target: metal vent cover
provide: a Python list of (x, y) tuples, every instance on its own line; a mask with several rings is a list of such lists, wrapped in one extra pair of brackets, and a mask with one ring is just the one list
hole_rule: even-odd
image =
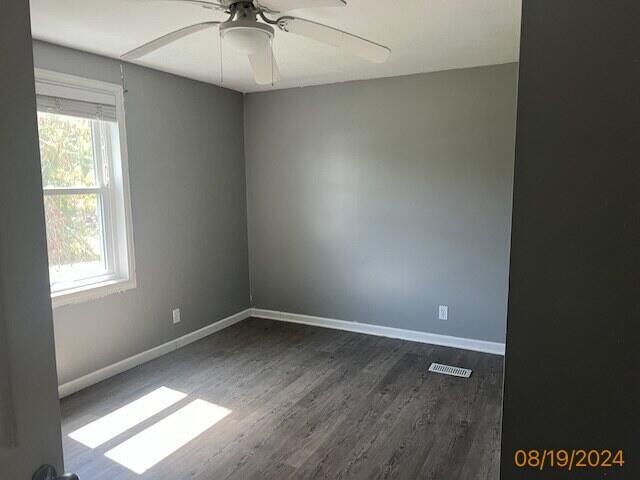
[(465, 378), (469, 378), (473, 370), (469, 369), (452, 366), (436, 363), (432, 363), (429, 368), (429, 372), (433, 372), (448, 375)]

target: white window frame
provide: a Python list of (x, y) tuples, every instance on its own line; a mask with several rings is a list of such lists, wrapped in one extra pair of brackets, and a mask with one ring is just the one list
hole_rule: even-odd
[(115, 106), (116, 112), (117, 128), (107, 128), (101, 135), (111, 135), (111, 141), (105, 143), (107, 150), (119, 145), (119, 148), (105, 152), (98, 148), (94, 148), (98, 163), (96, 170), (98, 187), (63, 188), (43, 188), (43, 194), (50, 195), (63, 194), (100, 193), (100, 197), (103, 201), (99, 213), (107, 218), (102, 219), (103, 248), (106, 258), (107, 274), (76, 282), (66, 288), (51, 292), (53, 308), (86, 301), (131, 289), (136, 287), (135, 261), (130, 193), (123, 88), (119, 85), (42, 69), (35, 69), (36, 94)]

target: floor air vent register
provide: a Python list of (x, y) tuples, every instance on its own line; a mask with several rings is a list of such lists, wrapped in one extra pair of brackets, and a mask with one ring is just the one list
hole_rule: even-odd
[(469, 378), (471, 376), (472, 370), (458, 367), (435, 363), (432, 363), (429, 368), (430, 372), (438, 373), (453, 376), (465, 378)]

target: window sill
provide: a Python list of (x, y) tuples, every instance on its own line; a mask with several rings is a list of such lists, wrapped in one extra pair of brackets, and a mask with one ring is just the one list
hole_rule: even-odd
[(67, 305), (82, 303), (113, 294), (122, 292), (132, 289), (136, 287), (136, 283), (135, 279), (117, 279), (81, 286), (79, 287), (58, 292), (51, 293), (52, 308), (55, 309)]

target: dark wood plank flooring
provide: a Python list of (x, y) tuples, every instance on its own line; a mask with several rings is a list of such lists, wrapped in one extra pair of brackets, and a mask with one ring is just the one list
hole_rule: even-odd
[[(503, 357), (404, 341), (259, 319), (249, 319), (191, 345), (105, 381), (61, 401), (65, 469), (77, 472), (82, 480), (164, 479), (168, 480), (191, 479), (213, 480), (234, 479), (430, 479), (447, 480), (498, 479)], [(232, 413), (140, 476), (106, 457), (104, 453), (196, 399), (201, 399), (229, 409)], [(69, 437), (69, 433), (163, 386), (186, 393), (188, 397), (92, 450)], [(471, 379), (460, 379), (426, 372), (431, 361), (473, 368)]]

